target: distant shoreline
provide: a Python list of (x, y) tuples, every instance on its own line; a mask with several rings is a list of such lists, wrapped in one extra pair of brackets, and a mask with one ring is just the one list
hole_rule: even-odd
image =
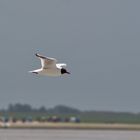
[(10, 123), (2, 123), (0, 124), (0, 128), (4, 128), (17, 129), (78, 129), (83, 130), (81, 129), (94, 130), (140, 130), (140, 124), (113, 124), (97, 123), (59, 123), (45, 122), (39, 123), (41, 122), (24, 122), (26, 123), (18, 122), (14, 123), (10, 122), (12, 123), (8, 122)]

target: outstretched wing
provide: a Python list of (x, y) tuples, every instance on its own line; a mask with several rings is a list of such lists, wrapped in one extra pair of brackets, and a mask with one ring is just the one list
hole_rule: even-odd
[(41, 61), (42, 68), (49, 68), (56, 67), (56, 63), (58, 61), (54, 58), (46, 57), (39, 54), (35, 54)]

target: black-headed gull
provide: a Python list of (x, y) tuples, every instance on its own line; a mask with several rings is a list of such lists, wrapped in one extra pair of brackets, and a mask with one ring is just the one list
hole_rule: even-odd
[(65, 69), (66, 65), (65, 63), (61, 63), (57, 64), (57, 60), (54, 58), (46, 57), (36, 53), (35, 55), (41, 60), (41, 64), (42, 66), (41, 68), (36, 70), (31, 71), (29, 72), (42, 75), (53, 76), (60, 76), (66, 73), (69, 74), (71, 73), (69, 72)]

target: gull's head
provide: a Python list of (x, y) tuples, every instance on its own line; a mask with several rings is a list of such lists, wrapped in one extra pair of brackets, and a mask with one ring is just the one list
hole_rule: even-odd
[(69, 72), (64, 68), (61, 69), (61, 74), (66, 74), (64, 73), (69, 74), (71, 73)]

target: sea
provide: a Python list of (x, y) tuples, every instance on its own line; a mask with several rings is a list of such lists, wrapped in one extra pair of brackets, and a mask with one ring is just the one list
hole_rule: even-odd
[(140, 140), (140, 131), (131, 131), (107, 130), (64, 130), (46, 129), (0, 129), (0, 140)]

